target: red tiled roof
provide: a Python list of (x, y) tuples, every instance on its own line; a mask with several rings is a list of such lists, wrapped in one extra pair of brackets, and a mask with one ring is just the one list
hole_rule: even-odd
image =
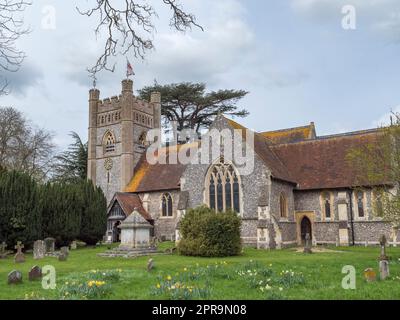
[[(351, 150), (363, 145), (376, 143), (378, 136), (378, 130), (370, 130), (368, 131), (339, 135), (328, 137), (322, 137), (312, 140), (302, 142), (276, 145), (272, 148), (282, 161), (299, 184), (298, 188), (303, 190), (308, 189), (323, 189), (359, 186), (360, 182), (357, 179), (357, 171), (347, 159), (347, 156)], [(368, 181), (364, 181), (364, 185), (369, 185)]]
[[(295, 183), (296, 181), (279, 157), (275, 153), (272, 148), (273, 144), (267, 139), (260, 134), (254, 131), (254, 151), (261, 159), (271, 171), (273, 177), (282, 180), (289, 182)], [(230, 119), (226, 119), (231, 126), (235, 129), (248, 130), (248, 129)], [(242, 133), (244, 140), (246, 136), (245, 130)]]
[(273, 131), (262, 132), (260, 133), (263, 137), (267, 138), (276, 144), (298, 142), (317, 138), (316, 137), (315, 126), (313, 122), (311, 122), (310, 125), (305, 126), (286, 129)]
[(143, 217), (144, 218), (149, 221), (153, 220), (150, 214), (144, 209), (140, 198), (137, 194), (129, 193), (116, 193), (112, 202), (110, 203), (113, 204), (115, 200), (119, 203), (126, 216), (128, 216), (133, 212), (136, 207), (138, 211)]
[(195, 144), (189, 144), (176, 146), (172, 146), (167, 148), (163, 148), (158, 156), (160, 157), (161, 154), (166, 155), (166, 164), (159, 163), (153, 164), (149, 164), (146, 159), (146, 154), (143, 154), (139, 162), (134, 170), (134, 175), (131, 181), (125, 189), (126, 192), (144, 192), (153, 191), (174, 190), (180, 188), (180, 179), (186, 167), (186, 165), (180, 163), (174, 164), (170, 164), (169, 162), (170, 157), (176, 156), (178, 151), (184, 148), (195, 148), (199, 145)]

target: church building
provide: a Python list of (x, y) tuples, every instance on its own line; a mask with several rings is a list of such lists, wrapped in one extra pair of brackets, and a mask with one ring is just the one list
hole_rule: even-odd
[[(300, 245), (308, 233), (314, 245), (373, 245), (379, 243), (379, 237), (384, 234), (392, 245), (400, 244), (400, 234), (375, 211), (378, 200), (371, 184), (358, 185), (354, 168), (345, 158), (354, 147), (375, 142), (379, 134), (379, 129), (359, 131), (327, 136), (317, 136), (314, 123), (301, 127), (265, 132), (252, 132), (253, 170), (248, 174), (241, 174), (240, 165), (233, 160), (228, 160), (222, 155), (210, 159), (209, 163), (149, 163), (145, 153), (149, 146), (146, 137), (150, 130), (161, 130), (161, 98), (159, 93), (152, 93), (150, 101), (141, 101), (133, 95), (133, 82), (127, 79), (122, 81), (122, 91), (120, 95), (100, 100), (100, 90), (92, 89), (89, 94), (88, 178), (101, 187), (109, 203), (107, 215), (107, 237), (113, 241), (119, 241), (119, 225), (136, 208), (142, 216), (154, 226), (152, 234), (160, 240), (179, 240), (179, 222), (188, 209), (206, 205), (219, 211), (233, 208), (242, 219), (241, 237), (244, 245), (268, 249)], [(198, 141), (191, 141), (186, 144), (164, 147), (158, 151), (157, 157), (173, 158), (183, 150), (195, 150), (193, 158), (204, 148), (204, 136)], [(219, 114), (209, 130), (250, 131), (238, 123)], [(247, 136), (242, 134), (243, 145), (248, 145)]]

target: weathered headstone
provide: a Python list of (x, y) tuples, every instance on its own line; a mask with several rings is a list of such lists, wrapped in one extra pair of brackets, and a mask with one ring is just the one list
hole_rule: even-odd
[(15, 245), (15, 249), (17, 249), (17, 252), (14, 258), (15, 263), (24, 263), (25, 261), (25, 256), (22, 250), (24, 247), (24, 245), (20, 242), (22, 241), (18, 241), (16, 247)]
[(385, 236), (383, 234), (380, 239), (381, 251), (379, 259), (379, 266), (380, 278), (381, 280), (385, 280), (390, 275), (389, 266), (389, 259), (386, 254), (386, 248), (387, 240)]
[(33, 266), (30, 271), (28, 275), (29, 277), (29, 281), (34, 281), (42, 278), (42, 269), (38, 266)]
[(154, 261), (153, 259), (149, 259), (148, 262), (147, 267), (147, 271), (150, 272), (154, 267)]
[(7, 253), (6, 250), (7, 246), (5, 242), (2, 242), (0, 245), (0, 259), (5, 259), (7, 257)]
[(312, 251), (311, 247), (312, 247), (310, 234), (308, 232), (305, 236), (305, 244), (303, 252), (306, 253), (312, 253)]
[(46, 250), (45, 243), (43, 240), (38, 240), (34, 242), (33, 253), (33, 258), (36, 259), (41, 259), (45, 257)]
[(8, 283), (9, 285), (14, 284), (18, 284), (22, 283), (22, 273), (20, 271), (14, 270), (8, 274)]
[(70, 249), (72, 250), (76, 250), (77, 249), (77, 245), (76, 241), (72, 241), (70, 245)]
[(371, 282), (376, 281), (376, 273), (372, 268), (368, 268), (364, 270), (364, 277), (367, 282)]
[(53, 254), (55, 250), (55, 239), (53, 238), (46, 238), (45, 240), (44, 238), (46, 254)]
[(69, 254), (69, 247), (65, 246), (64, 246), (60, 248), (60, 253), (67, 256), (68, 258)]

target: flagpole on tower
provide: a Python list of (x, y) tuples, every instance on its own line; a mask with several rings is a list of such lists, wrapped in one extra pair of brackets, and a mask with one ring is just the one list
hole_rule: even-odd
[(127, 66), (126, 75), (128, 80), (130, 76), (135, 75), (134, 70), (133, 72), (133, 68), (131, 64), (128, 59), (129, 58), (126, 58), (127, 62)]

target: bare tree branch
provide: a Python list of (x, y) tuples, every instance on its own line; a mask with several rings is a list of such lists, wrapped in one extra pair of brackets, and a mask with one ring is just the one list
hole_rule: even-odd
[[(25, 0), (2, 0), (0, 3), (0, 70), (7, 72), (17, 72), (26, 56), (24, 52), (18, 49), (16, 45), (17, 40), (23, 35), (29, 33), (29, 29), (24, 28), (24, 23), (22, 13), (25, 9), (31, 3)], [(8, 83), (4, 76), (1, 77), (2, 84), (0, 84), (0, 95), (7, 93), (6, 88)]]
[[(151, 5), (145, 3), (141, 3), (137, 0), (121, 0), (118, 7), (115, 0), (111, 5), (111, 0), (96, 0), (96, 5), (93, 5), (90, 9), (82, 10), (78, 7), (76, 9), (82, 15), (90, 17), (94, 16), (98, 18), (98, 23), (95, 29), (96, 36), (106, 36), (103, 52), (98, 58), (94, 66), (87, 69), (93, 79), (96, 79), (96, 73), (102, 70), (114, 71), (116, 65), (109, 62), (109, 58), (120, 54), (125, 55), (132, 52), (135, 58), (144, 59), (146, 52), (154, 48), (152, 36), (155, 29), (153, 21), (157, 14)], [(169, 25), (182, 33), (193, 26), (203, 29), (196, 21), (195, 16), (184, 11), (177, 0), (161, 0), (172, 10), (172, 17)]]

